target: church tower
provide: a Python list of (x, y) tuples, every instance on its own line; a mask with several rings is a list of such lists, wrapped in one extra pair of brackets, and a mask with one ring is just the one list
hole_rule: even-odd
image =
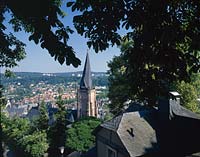
[(78, 118), (90, 116), (97, 117), (97, 112), (96, 95), (96, 91), (94, 87), (93, 89), (92, 82), (91, 73), (89, 57), (88, 52), (86, 58), (86, 59), (82, 76), (80, 84), (80, 88), (78, 90), (78, 97), (77, 112), (77, 116)]

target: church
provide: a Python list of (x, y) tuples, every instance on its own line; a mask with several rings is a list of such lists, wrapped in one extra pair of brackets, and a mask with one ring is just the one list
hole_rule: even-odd
[(92, 77), (90, 64), (89, 55), (87, 52), (85, 63), (83, 72), (82, 77), (80, 82), (80, 86), (77, 92), (78, 97), (77, 110), (77, 117), (78, 119), (84, 117), (93, 116), (91, 117), (96, 117), (98, 116), (98, 112), (96, 100), (96, 91), (92, 84)]

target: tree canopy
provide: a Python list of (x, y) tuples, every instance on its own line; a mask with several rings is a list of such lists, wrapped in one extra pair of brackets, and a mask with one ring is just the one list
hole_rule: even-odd
[(124, 104), (127, 100), (134, 100), (138, 97), (135, 96), (135, 92), (132, 92), (133, 89), (131, 88), (130, 83), (134, 83), (134, 81), (129, 79), (131, 78), (127, 76), (126, 70), (128, 66), (127, 63), (128, 57), (126, 54), (126, 50), (133, 44), (131, 41), (125, 40), (126, 41), (122, 42), (120, 47), (121, 49), (121, 53), (119, 56), (115, 56), (108, 64), (109, 69), (108, 72), (109, 75), (108, 80), (108, 85), (109, 89), (108, 96), (111, 101), (111, 104), (109, 104), (109, 108), (110, 108), (112, 113), (116, 113), (115, 114), (120, 112), (123, 110)]
[(33, 127), (34, 127), (38, 130), (42, 131), (46, 131), (46, 133), (49, 128), (49, 117), (47, 109), (46, 104), (43, 99), (42, 101), (39, 105), (39, 116), (34, 117), (32, 121), (31, 121), (33, 124), (32, 123)]
[(66, 138), (65, 132), (69, 123), (66, 119), (67, 112), (64, 105), (64, 101), (61, 98), (61, 96), (59, 96), (56, 103), (58, 106), (58, 110), (55, 115), (55, 120), (53, 124), (50, 128), (48, 132), (48, 136), (50, 145), (51, 148), (56, 149), (61, 146), (64, 146)]
[(192, 84), (186, 83), (183, 81), (179, 82), (176, 82), (175, 84), (175, 88), (181, 95), (181, 104), (190, 110), (194, 112), (198, 112), (200, 108), (199, 107), (198, 103), (197, 102), (197, 91), (196, 89)]
[[(121, 53), (119, 56), (115, 56), (112, 61), (111, 60), (108, 64), (109, 68), (108, 72), (109, 76), (108, 78), (109, 82), (109, 91), (108, 96), (111, 101), (111, 104), (109, 104), (112, 113), (118, 113), (122, 111), (123, 111), (125, 105), (127, 105), (126, 102), (136, 101), (140, 101), (142, 100), (141, 96), (137, 95), (136, 91), (137, 89), (132, 86), (130, 86), (130, 83), (137, 84), (135, 80), (131, 80), (132, 78), (127, 76), (126, 70), (128, 67), (127, 61), (129, 56), (128, 57), (127, 52), (126, 50), (130, 48), (133, 44), (132, 41), (129, 41), (125, 39), (121, 44), (120, 49), (121, 47)], [(180, 81), (175, 81), (169, 82), (169, 86), (167, 88), (171, 91), (176, 91), (180, 93), (181, 95), (181, 105), (182, 105), (190, 110), (194, 112), (199, 112), (199, 107), (200, 107), (197, 102), (197, 99), (200, 95), (200, 89), (199, 91), (200, 83), (200, 75), (199, 73), (197, 74), (192, 74), (190, 77), (191, 81), (190, 82)], [(143, 91), (143, 88), (139, 89)]]
[(25, 57), (25, 44), (20, 41), (11, 33), (9, 33), (9, 30), (6, 31), (7, 28), (3, 22), (5, 21), (5, 13), (9, 12), (11, 16), (9, 23), (13, 28), (17, 32), (23, 30), (29, 33), (29, 40), (33, 40), (36, 44), (40, 44), (41, 47), (47, 49), (50, 54), (54, 59), (59, 61), (60, 64), (66, 63), (68, 65), (72, 64), (75, 68), (80, 64), (80, 60), (76, 57), (73, 49), (67, 42), (69, 38), (69, 34), (74, 33), (68, 26), (64, 26), (60, 19), (65, 16), (61, 9), (62, 0), (51, 0), (53, 1), (45, 0), (36, 0), (32, 1), (20, 0), (16, 1), (10, 0), (0, 0), (0, 39), (1, 43), (0, 48), (0, 67), (9, 67), (11, 68), (17, 65), (17, 62), (21, 60)]
[(18, 118), (16, 117), (12, 119), (8, 118), (7, 118), (3, 113), (1, 117), (2, 127), (2, 131), (3, 141), (7, 143), (6, 144), (12, 147), (12, 151), (14, 151), (22, 153), (21, 156), (38, 157), (44, 156), (44, 155), (47, 151), (48, 147), (47, 136), (45, 131), (38, 131), (34, 129), (36, 128), (32, 128), (29, 120), (24, 118)]
[(139, 98), (147, 101), (151, 105), (155, 104), (156, 97), (166, 95), (170, 82), (181, 80), (189, 81), (191, 74), (199, 72), (200, 66), (200, 43), (198, 42), (200, 38), (200, 1), (186, 1), (180, 0), (172, 1), (150, 0), (127, 0), (123, 1), (119, 0), (108, 1), (104, 0), (93, 1), (83, 0), (78, 0), (67, 3), (72, 9), (72, 11), (80, 11), (82, 14), (75, 16), (73, 21), (78, 33), (90, 39), (87, 43), (89, 47), (93, 47), (96, 52), (104, 50), (110, 46), (115, 44), (120, 45), (121, 38), (118, 30), (125, 28), (128, 32), (126, 36), (128, 39), (133, 41), (133, 46), (126, 50), (127, 57), (127, 67), (125, 70), (126, 76), (134, 82), (129, 84), (133, 91)]
[(86, 152), (87, 150), (93, 146), (94, 146), (95, 138), (95, 137), (96, 136), (92, 135), (92, 131), (101, 123), (100, 120), (97, 119), (93, 117), (88, 118), (82, 119), (72, 124), (72, 127), (67, 130), (66, 133), (67, 138), (66, 141), (66, 146), (71, 149), (73, 150)]
[[(67, 7), (71, 7), (72, 11), (77, 11), (80, 13), (73, 18), (74, 25), (78, 33), (88, 38), (87, 46), (93, 47), (96, 52), (103, 51), (111, 45), (120, 45), (121, 37), (118, 30), (125, 29), (128, 31), (126, 37), (133, 42), (133, 46), (126, 50), (127, 58), (127, 67), (125, 71), (127, 77), (135, 82), (130, 84), (131, 91), (141, 99), (145, 100), (152, 106), (155, 102), (156, 97), (166, 95), (170, 82), (180, 80), (189, 81), (191, 74), (199, 72), (200, 66), (200, 43), (198, 42), (200, 39), (200, 1), (188, 1), (180, 0), (172, 1), (150, 0), (108, 0), (99, 0), (95, 1), (85, 0), (76, 0), (67, 3)], [(9, 22), (13, 27), (15, 31), (25, 30), (26, 32), (30, 33), (29, 40), (33, 40), (37, 44), (49, 51), (50, 55), (61, 63), (71, 64), (76, 67), (80, 64), (80, 60), (75, 55), (73, 48), (68, 45), (69, 34), (73, 32), (69, 27), (64, 26), (60, 19), (64, 14), (61, 9), (62, 0), (55, 0), (51, 1), (47, 0), (40, 1), (40, 0), (31, 1), (21, 0), (16, 1), (8, 0), (2, 0), (0, 3), (0, 39), (2, 43), (0, 46), (0, 66), (12, 67), (16, 65), (19, 60), (23, 59), (25, 54), (24, 49), (24, 44), (11, 34), (6, 32), (6, 26), (2, 23), (5, 19), (5, 12), (10, 12), (12, 18)]]

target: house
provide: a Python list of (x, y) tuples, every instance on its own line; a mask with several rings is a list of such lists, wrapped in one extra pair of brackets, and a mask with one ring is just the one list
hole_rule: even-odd
[(190, 156), (191, 154), (200, 152), (200, 116), (197, 115), (181, 106), (180, 101), (179, 94), (176, 92), (171, 92), (170, 94), (171, 98), (168, 100), (160, 100), (157, 108), (153, 108), (142, 106), (139, 104), (134, 104), (129, 107), (125, 112), (102, 124), (95, 130), (96, 139), (97, 157), (141, 157), (152, 156), (154, 157), (177, 156), (181, 157), (186, 156)]
[[(48, 124), (51, 125), (55, 122), (55, 114), (58, 112), (58, 108), (53, 107), (52, 105), (48, 103), (47, 106), (47, 111), (49, 119), (49, 120)], [(39, 117), (40, 115), (39, 106), (35, 106), (37, 107), (33, 107), (31, 108), (26, 116), (26, 118), (29, 118), (27, 119), (32, 120)], [(76, 114), (77, 116), (77, 111), (72, 109), (68, 109), (66, 110), (67, 112), (66, 117), (66, 121), (70, 123), (74, 122), (77, 119)]]
[(22, 107), (13, 105), (7, 105), (4, 111), (9, 117), (15, 117), (16, 116), (21, 117), (25, 116), (25, 115), (27, 112), (27, 106), (23, 105)]

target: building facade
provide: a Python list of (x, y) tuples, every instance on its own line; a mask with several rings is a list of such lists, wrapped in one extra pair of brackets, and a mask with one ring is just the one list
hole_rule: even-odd
[(96, 95), (96, 91), (92, 84), (91, 71), (89, 57), (88, 52), (87, 54), (85, 64), (81, 80), (79, 89), (78, 90), (78, 96), (77, 113), (77, 117), (80, 118), (90, 116), (97, 117), (98, 111), (97, 113)]
[(200, 116), (188, 110), (180, 105), (180, 95), (176, 92), (170, 92), (169, 95), (170, 99), (164, 99), (159, 100), (158, 108), (153, 108), (134, 103), (135, 104), (130, 105), (128, 109), (122, 113), (116, 116), (112, 119), (101, 124), (96, 128), (94, 132), (96, 136), (97, 157), (165, 157), (200, 157)]

